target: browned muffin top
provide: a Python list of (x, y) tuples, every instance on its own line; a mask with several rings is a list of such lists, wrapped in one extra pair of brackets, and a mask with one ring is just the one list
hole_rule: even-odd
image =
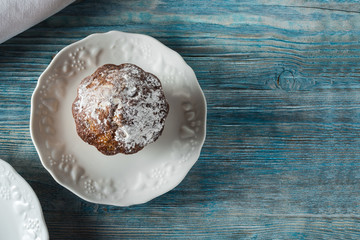
[(77, 96), (72, 106), (72, 112), (75, 120), (77, 133), (84, 141), (94, 146), (102, 153), (108, 155), (113, 155), (119, 153), (130, 154), (135, 153), (142, 149), (148, 144), (157, 140), (164, 128), (165, 120), (169, 110), (169, 106), (164, 95), (160, 81), (157, 77), (150, 73), (146, 72), (136, 65), (127, 63), (119, 65), (107, 64), (100, 67), (91, 75), (82, 80), (78, 88)]

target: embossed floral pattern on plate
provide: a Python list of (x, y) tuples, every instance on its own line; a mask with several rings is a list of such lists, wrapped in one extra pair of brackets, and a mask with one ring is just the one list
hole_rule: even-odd
[(0, 223), (1, 239), (11, 239), (34, 240), (44, 240), (49, 238), (47, 228), (43, 216), (40, 204), (34, 192), (29, 185), (9, 164), (2, 160), (0, 160)]
[[(82, 198), (91, 202), (121, 206), (144, 203), (170, 190), (180, 183), (187, 173), (197, 160), (205, 138), (206, 120), (206, 101), (193, 71), (179, 55), (150, 36), (113, 31), (108, 33), (94, 34), (61, 50), (40, 77), (32, 98), (31, 131), (33, 140), (44, 166), (58, 182)], [(77, 135), (71, 113), (71, 104), (75, 98), (77, 86), (82, 79), (93, 72), (100, 66), (107, 63), (119, 64), (128, 62), (135, 64), (159, 77), (170, 105), (170, 110), (162, 136), (154, 143), (146, 146), (141, 152), (131, 155), (104, 156), (93, 147), (83, 142)]]

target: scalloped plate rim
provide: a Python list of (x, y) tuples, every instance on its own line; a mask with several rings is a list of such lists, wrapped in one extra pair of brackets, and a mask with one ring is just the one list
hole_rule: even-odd
[(201, 97), (204, 102), (203, 111), (204, 111), (203, 116), (202, 122), (203, 126), (203, 135), (200, 142), (200, 147), (195, 153), (197, 160), (192, 163), (189, 171), (184, 174), (180, 181), (171, 186), (170, 189), (157, 196), (147, 200), (141, 201), (134, 203), (121, 205), (110, 203), (105, 203), (99, 200), (95, 200), (75, 190), (70, 186), (61, 182), (61, 178), (58, 177), (44, 162), (44, 157), (39, 145), (36, 140), (34, 136), (34, 129), (33, 127), (35, 123), (33, 116), (36, 108), (34, 104), (34, 100), (40, 88), (43, 77), (51, 71), (51, 69), (57, 60), (61, 58), (61, 52), (71, 49), (74, 45), (82, 43), (87, 41), (95, 36), (105, 35), (109, 35), (115, 33), (124, 33), (129, 35), (146, 37), (154, 40), (165, 47), (174, 54), (176, 54), (177, 58), (189, 69), (194, 72), (192, 68), (190, 67), (179, 53), (173, 50), (155, 38), (145, 34), (125, 32), (121, 31), (113, 30), (111, 31), (94, 33), (89, 35), (62, 48), (54, 57), (39, 77), (35, 88), (34, 89), (31, 99), (30, 126), (30, 133), (33, 143), (38, 154), (41, 162), (43, 166), (50, 174), (57, 183), (68, 190), (73, 193), (80, 198), (92, 203), (110, 205), (124, 207), (134, 205), (143, 204), (148, 202), (170, 191), (180, 184), (184, 179), (190, 170), (195, 164), (201, 155), (201, 151), (206, 139), (207, 119), (207, 103), (206, 98), (204, 92), (203, 92), (195, 74), (196, 84), (198, 89), (201, 94)]
[(15, 180), (13, 180), (19, 182), (16, 185), (19, 189), (24, 191), (24, 188), (31, 195), (32, 199), (31, 199), (33, 202), (35, 206), (31, 210), (35, 211), (38, 218), (40, 222), (39, 223), (42, 228), (41, 229), (43, 232), (41, 237), (46, 237), (41, 239), (49, 239), (49, 234), (45, 220), (41, 204), (35, 192), (28, 182), (17, 172), (11, 164), (2, 159), (0, 159), (0, 165), (3, 165), (5, 169), (9, 170), (15, 176)]

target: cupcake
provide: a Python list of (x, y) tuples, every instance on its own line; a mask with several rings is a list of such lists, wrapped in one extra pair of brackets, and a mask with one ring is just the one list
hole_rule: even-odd
[(169, 105), (163, 91), (160, 80), (154, 75), (145, 71), (139, 67), (133, 64), (126, 63), (119, 65), (107, 64), (100, 67), (91, 75), (83, 79), (77, 89), (77, 96), (72, 105), (72, 113), (75, 121), (77, 133), (82, 140), (94, 146), (102, 153), (106, 155), (114, 155), (119, 153), (128, 154), (133, 154), (141, 150), (147, 145), (156, 141), (162, 133), (169, 110)]

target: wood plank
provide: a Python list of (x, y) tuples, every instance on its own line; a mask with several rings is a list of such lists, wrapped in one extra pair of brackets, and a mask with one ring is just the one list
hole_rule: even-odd
[[(355, 1), (282, 1), (274, 0), (252, 1), (174, 1), (120, 1), (110, 0), (102, 1), (88, 0), (75, 3), (52, 17), (14, 38), (0, 45), (0, 157), (10, 163), (33, 187), (42, 204), (51, 239), (355, 239), (359, 239), (360, 133), (360, 64), (360, 5)], [(207, 139), (199, 159), (182, 183), (173, 190), (145, 204), (125, 208), (88, 203), (57, 184), (41, 165), (29, 133), (30, 100), (38, 78), (56, 53), (65, 46), (96, 32), (104, 32), (115, 30), (149, 34), (180, 53), (195, 71), (208, 103)]]

